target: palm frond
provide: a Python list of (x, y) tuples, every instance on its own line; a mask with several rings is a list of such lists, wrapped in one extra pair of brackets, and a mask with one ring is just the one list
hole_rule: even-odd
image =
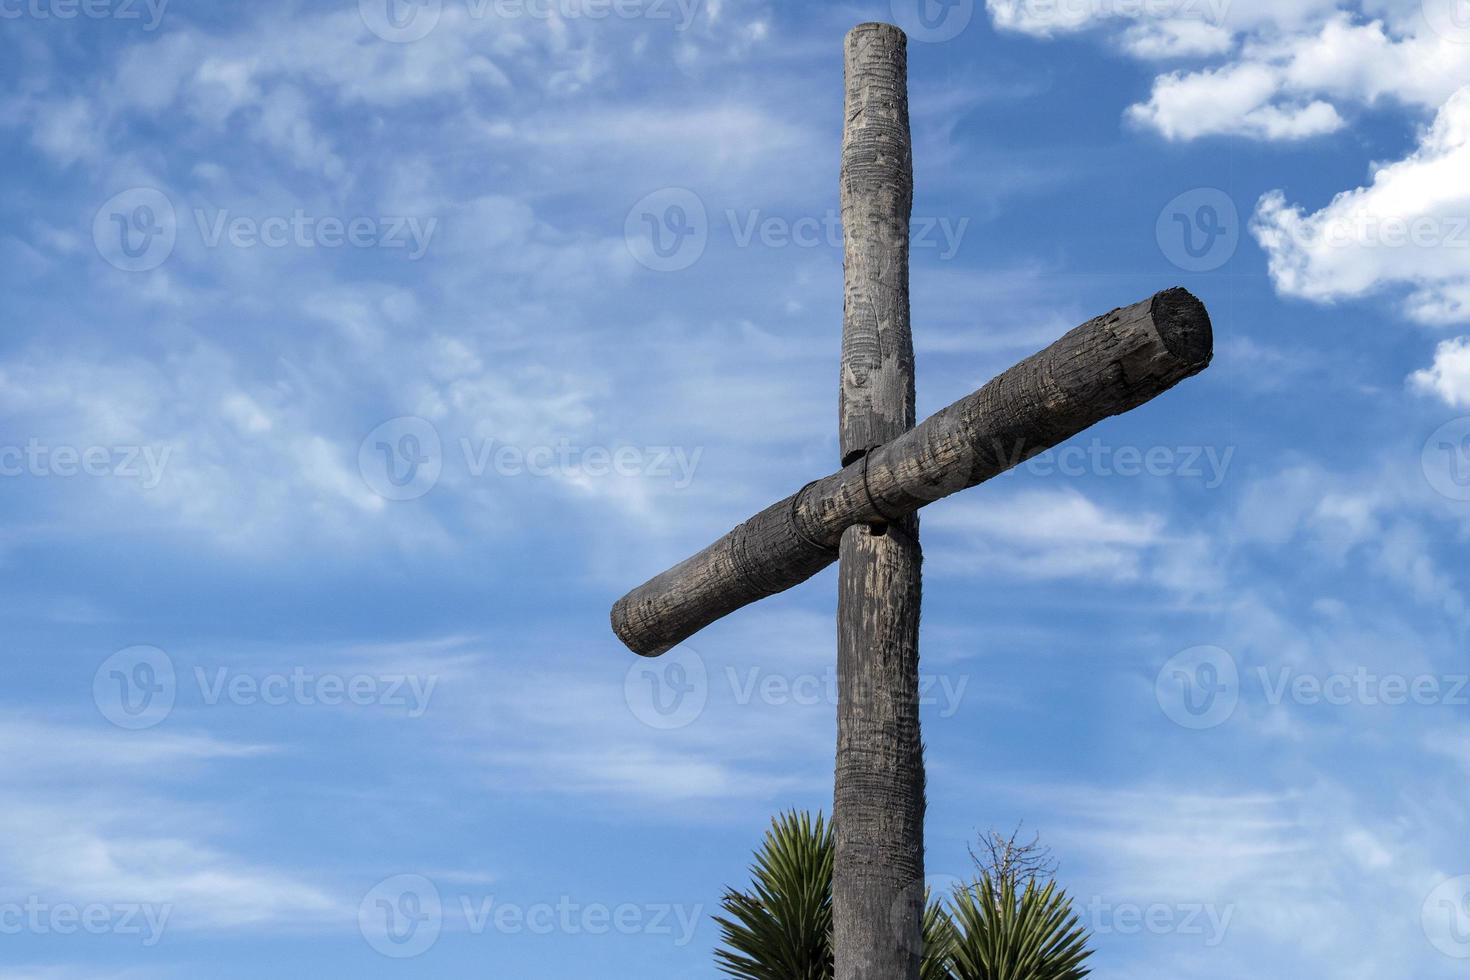
[(985, 873), (973, 886), (958, 888), (952, 896), (954, 939), (950, 952), (950, 968), (954, 980), (1081, 980), (1091, 972), (1082, 965), (1092, 952), (1087, 948), (1088, 934), (1072, 911), (1070, 901), (1053, 881), (1043, 886), (1029, 881), (1023, 892), (1013, 877), (992, 878)]
[(752, 890), (748, 893), (728, 889), (721, 903), (726, 915), (714, 917), (721, 930), (724, 947), (715, 953), (720, 971), (739, 980), (830, 980), (834, 974), (831, 945), (833, 841), (832, 831), (821, 815), (791, 812), (775, 818), (752, 867)]
[[(750, 891), (727, 890), (721, 903), (725, 915), (714, 917), (722, 932), (722, 947), (715, 953), (719, 971), (738, 980), (830, 980), (834, 975), (832, 944), (832, 891), (834, 846), (832, 830), (821, 815), (791, 812), (775, 819), (754, 859)], [(940, 902), (928, 903), (923, 920), (922, 980), (953, 980), (946, 963), (955, 932)]]
[(955, 928), (941, 900), (936, 900), (926, 893), (926, 907), (922, 922), (923, 948), (920, 971), (920, 980), (954, 980), (949, 964), (956, 938)]

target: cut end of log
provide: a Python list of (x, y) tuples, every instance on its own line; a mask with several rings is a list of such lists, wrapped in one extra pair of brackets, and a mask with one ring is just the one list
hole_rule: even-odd
[(906, 45), (907, 37), (904, 31), (896, 25), (880, 22), (865, 22), (857, 25), (848, 33), (847, 40), (849, 44), (864, 35), (877, 34), (889, 34)]
[(1193, 369), (1191, 374), (1204, 369), (1211, 361), (1213, 354), (1213, 335), (1210, 317), (1203, 303), (1186, 289), (1178, 287), (1158, 293), (1152, 298), (1151, 315), (1161, 341), (1170, 354)]
[(631, 651), (643, 657), (655, 658), (670, 650), (674, 644), (659, 644), (634, 628), (633, 618), (630, 614), (631, 595), (622, 598), (612, 607), (610, 619), (612, 628), (615, 634)]

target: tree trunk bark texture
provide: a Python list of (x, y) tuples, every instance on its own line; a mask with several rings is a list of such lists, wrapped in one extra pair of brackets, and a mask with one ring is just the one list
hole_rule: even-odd
[[(923, 889), (924, 772), (919, 728), (918, 653), (922, 560), (916, 511), (885, 524), (849, 526), (840, 542), (837, 669), (839, 690), (834, 802), (833, 942), (836, 980), (918, 980)], [(906, 37), (890, 25), (862, 24), (849, 33), (845, 47), (846, 96), (841, 169), (841, 202), (845, 244), (845, 292), (839, 409), (842, 463), (849, 466), (912, 429), (915, 421), (914, 366), (909, 303), (909, 237), (913, 184), (907, 93)]]

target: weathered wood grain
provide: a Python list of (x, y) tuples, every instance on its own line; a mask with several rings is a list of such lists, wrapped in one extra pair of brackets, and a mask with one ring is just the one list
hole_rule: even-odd
[(913, 192), (912, 160), (908, 108), (906, 38), (900, 29), (887, 24), (867, 23), (852, 29), (845, 42), (845, 106), (840, 179), (842, 225), (844, 236), (844, 314), (840, 368), (839, 427), (842, 461), (846, 464), (912, 426), (915, 412), (914, 356), (911, 336), (909, 294), (909, 239)]
[(752, 602), (794, 587), (835, 561), (840, 540), (847, 529), (910, 515), (926, 504), (985, 481), (1105, 419), (1140, 406), (1209, 366), (1213, 344), (1210, 319), (1201, 301), (1182, 289), (1174, 289), (1095, 318), (870, 454), (758, 513), (704, 550), (625, 595), (612, 607), (612, 629), (631, 650), (645, 656), (659, 655), (711, 623)]
[[(836, 980), (919, 980), (921, 930), (923, 868), (924, 775), (919, 727), (918, 640), (921, 594), (918, 515), (904, 515), (882, 534), (863, 524), (847, 528), (840, 541), (837, 665), (839, 691), (834, 796), (833, 950)], [(845, 252), (845, 289), (839, 408), (842, 463), (849, 464), (909, 431), (915, 422), (915, 386), (909, 300), (909, 235), (913, 182), (908, 106), (906, 37), (896, 26), (868, 23), (853, 29), (845, 43), (845, 109), (840, 179)]]

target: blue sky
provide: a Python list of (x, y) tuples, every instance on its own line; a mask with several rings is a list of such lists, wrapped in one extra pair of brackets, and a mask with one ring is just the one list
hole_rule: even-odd
[(1206, 374), (1000, 479), (927, 509), (923, 659), (929, 775), (928, 865), (937, 885), (965, 873), (975, 833), (1024, 821), (1053, 847), (1097, 947), (1096, 977), (1430, 979), (1462, 976), (1470, 953), (1470, 704), (1465, 549), (1470, 515), (1470, 11), (1458, 0), (1394, 0), (1355, 8), (1318, 0), (1079, 0), (795, 5), (731, 0), (238, 4), (0, 0), (0, 187), (0, 495), (6, 519), (0, 538), (0, 976), (7, 980), (200, 977), (713, 977), (711, 913), (775, 811), (830, 806), (834, 572), (710, 627), (662, 662), (635, 662), (607, 629), (614, 598), (834, 465), (842, 281), (837, 189), (843, 34), (861, 20), (908, 26), (916, 176), (913, 306), (921, 416), (945, 405), (1089, 317), (1178, 284), (1199, 294), (1214, 315), (1217, 359)]

